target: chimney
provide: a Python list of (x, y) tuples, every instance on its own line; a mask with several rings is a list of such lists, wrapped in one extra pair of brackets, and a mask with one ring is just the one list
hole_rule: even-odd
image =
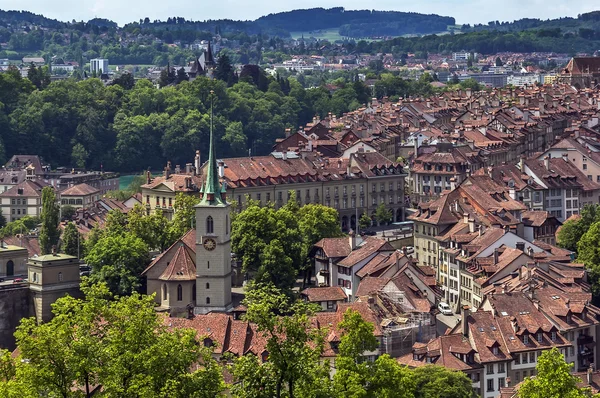
[(310, 152), (314, 151), (313, 150), (313, 141), (310, 137), (308, 140), (307, 150)]
[(483, 227), (481, 224), (478, 229), (478, 235), (481, 237), (483, 233)]
[(469, 218), (468, 221), (469, 227), (469, 231), (470, 233), (474, 233), (475, 231), (475, 220), (473, 218)]
[(185, 183), (186, 189), (190, 189), (191, 187), (191, 177), (186, 177), (185, 179)]
[(470, 313), (470, 307), (467, 305), (463, 305), (462, 308), (462, 316), (461, 320), (462, 326), (462, 332), (463, 336), (468, 337), (469, 330), (468, 323), (468, 317)]
[(497, 264), (498, 262), (499, 256), (499, 252), (497, 247), (495, 250), (494, 248), (494, 255), (493, 253), (494, 259), (494, 264)]
[(283, 160), (287, 160), (287, 154), (288, 156), (287, 150), (284, 150), (282, 153), (282, 158)]
[(468, 224), (469, 220), (469, 216), (468, 213), (465, 212), (463, 215), (463, 222), (466, 224)]
[(550, 168), (550, 158), (549, 156), (545, 156), (544, 159), (544, 165), (547, 170), (551, 169)]
[(355, 234), (353, 230), (350, 230), (348, 235), (349, 239), (349, 244), (352, 251), (355, 250), (356, 246), (356, 238)]
[(146, 175), (146, 184), (150, 184), (151, 182), (151, 174), (150, 170), (147, 170)]
[(200, 175), (201, 161), (200, 155), (200, 151), (196, 149), (196, 153), (194, 161), (195, 171), (195, 175), (198, 176)]
[(527, 248), (527, 254), (529, 257), (533, 257), (534, 253), (533, 254), (533, 250), (531, 246), (530, 246), (528, 247)]
[(181, 169), (180, 165), (176, 165), (175, 168), (175, 174), (179, 174), (181, 173)]
[(164, 171), (164, 177), (168, 179), (170, 175), (171, 169), (171, 162), (169, 161), (167, 161), (167, 164)]
[(186, 163), (185, 168), (185, 173), (191, 175), (193, 171), (193, 163)]
[(568, 155), (567, 153), (563, 153), (562, 156), (563, 160), (567, 162), (568, 162)]
[(587, 384), (591, 386), (593, 382), (593, 363), (590, 363), (590, 364), (587, 370)]
[(224, 177), (224, 166), (225, 166), (223, 161), (219, 161), (218, 164), (218, 169), (219, 177), (222, 178)]
[(516, 249), (517, 249), (523, 252), (525, 251), (525, 242), (517, 242), (516, 245)]

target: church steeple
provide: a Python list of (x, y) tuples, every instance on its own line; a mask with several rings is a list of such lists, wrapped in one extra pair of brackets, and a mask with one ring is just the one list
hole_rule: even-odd
[(201, 205), (225, 205), (226, 203), (222, 196), (223, 189), (220, 185), (217, 162), (215, 155), (213, 129), (213, 99), (214, 93), (211, 89), (211, 105), (210, 128), (209, 157), (207, 164), (205, 180), (201, 191), (202, 195)]

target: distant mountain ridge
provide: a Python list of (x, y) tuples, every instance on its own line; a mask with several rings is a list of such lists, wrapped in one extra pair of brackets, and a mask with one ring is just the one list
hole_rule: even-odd
[[(166, 28), (178, 30), (190, 30), (214, 32), (244, 32), (248, 34), (268, 34), (272, 36), (289, 37), (291, 32), (307, 32), (325, 29), (339, 29), (340, 35), (348, 37), (383, 36), (400, 36), (406, 34), (430, 34), (446, 31), (447, 27), (456, 23), (453, 17), (394, 11), (358, 10), (347, 10), (342, 7), (328, 8), (299, 9), (285, 12), (269, 14), (252, 21), (240, 21), (225, 19), (218, 20), (190, 21), (180, 17), (170, 17), (165, 21), (151, 21), (147, 19), (125, 24), (125, 28), (136, 25), (146, 28)], [(8, 24), (29, 23), (51, 28), (58, 28), (71, 24), (51, 19), (26, 11), (6, 11), (0, 10), (0, 24), (4, 26)], [(107, 19), (94, 18), (85, 24), (103, 28), (117, 28), (117, 24)]]

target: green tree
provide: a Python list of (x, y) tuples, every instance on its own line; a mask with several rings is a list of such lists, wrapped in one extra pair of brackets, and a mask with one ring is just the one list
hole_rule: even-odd
[(376, 209), (375, 216), (375, 218), (379, 225), (386, 225), (393, 221), (393, 215), (392, 210), (386, 208), (384, 203), (380, 203)]
[(372, 225), (372, 221), (371, 219), (366, 212), (363, 212), (360, 218), (359, 219), (359, 226), (361, 230), (367, 229), (368, 228)]
[(7, 223), (5, 216), (3, 214), (1, 208), (0, 211), (0, 229), (5, 227)]
[(51, 252), (53, 247), (55, 247), (58, 243), (60, 232), (58, 228), (59, 222), (59, 208), (53, 188), (49, 186), (47, 186), (42, 189), (42, 209), (40, 218), (41, 220), (41, 228), (39, 236), (40, 247), (42, 254), (47, 254)]
[(580, 218), (570, 219), (563, 224), (559, 230), (557, 236), (557, 244), (562, 247), (572, 251), (577, 251), (577, 244), (593, 223), (600, 221), (600, 216), (599, 205), (593, 204), (587, 204), (581, 209)]
[(395, 360), (386, 355), (381, 356), (374, 362), (368, 361), (365, 355), (375, 350), (378, 346), (378, 342), (374, 334), (374, 325), (364, 320), (358, 312), (348, 309), (344, 314), (343, 321), (338, 325), (343, 334), (339, 346), (339, 353), (336, 359), (336, 373), (333, 380), (336, 393), (341, 397), (385, 397), (412, 398), (415, 387), (410, 370), (404, 366), (399, 365)]
[[(54, 318), (49, 322), (38, 324), (34, 318), (24, 319), (15, 334), (20, 357), (11, 363), (0, 357), (1, 362), (7, 370), (4, 379), (0, 379), (0, 391), (17, 391), (27, 398), (40, 396), (72, 398), (84, 396), (90, 397), (92, 386), (102, 385), (103, 395), (117, 397), (195, 397), (206, 398), (220, 396), (224, 386), (219, 364), (211, 358), (211, 352), (197, 341), (195, 331), (184, 329), (170, 330), (154, 310), (154, 301), (152, 297), (135, 294), (129, 297), (113, 297), (104, 284), (90, 286), (84, 283), (82, 287), (86, 299), (75, 299), (69, 296), (59, 299), (53, 306)], [(177, 351), (176, 359), (171, 355)], [(1, 395), (11, 397), (18, 395)]]
[(66, 254), (78, 257), (80, 256), (80, 243), (82, 243), (78, 230), (73, 222), (68, 222), (63, 232), (62, 239), (62, 251)]
[(71, 220), (76, 213), (76, 208), (70, 205), (65, 205), (61, 207), (61, 218), (64, 220)]
[(259, 372), (254, 366), (258, 361), (239, 358), (234, 364), (234, 374), (237, 378), (237, 383), (232, 387), (233, 393), (243, 397), (268, 397), (263, 388), (267, 388), (273, 397), (326, 397), (331, 396), (330, 386), (328, 382), (328, 367), (318, 362), (324, 346), (324, 333), (318, 329), (312, 327), (311, 317), (315, 314), (316, 306), (300, 301), (293, 301), (283, 292), (271, 284), (249, 290), (244, 302), (248, 309), (245, 319), (256, 324), (257, 330), (267, 341), (268, 365)]
[(149, 251), (148, 247), (144, 241), (132, 233), (127, 231), (119, 233), (111, 234), (103, 234), (89, 250), (85, 260), (92, 268), (92, 272), (90, 278), (93, 282), (102, 282), (106, 283), (112, 293), (118, 295), (126, 295), (130, 294), (140, 287), (140, 275), (149, 261)]
[(127, 229), (132, 233), (139, 238), (151, 249), (155, 249), (162, 251), (172, 244), (174, 240), (170, 237), (169, 223), (160, 209), (150, 214), (146, 215), (146, 210), (141, 204), (137, 204), (127, 213)]
[(417, 368), (413, 370), (414, 380), (416, 385), (415, 390), (415, 398), (471, 398), (474, 396), (471, 381), (464, 373), (447, 369), (441, 366), (429, 365), (423, 367)]
[(176, 194), (174, 206), (174, 213), (170, 228), (171, 239), (175, 240), (180, 238), (191, 229), (195, 227), (195, 211), (194, 206), (199, 202), (198, 198), (192, 195), (187, 195), (181, 192)]
[(577, 383), (581, 380), (571, 374), (571, 364), (566, 363), (564, 357), (556, 347), (549, 350), (545, 350), (539, 358), (536, 367), (537, 373), (536, 377), (531, 377), (524, 380), (518, 392), (518, 397), (523, 398), (582, 398), (590, 396), (584, 392), (584, 390), (577, 387)]
[(86, 162), (89, 156), (89, 154), (81, 143), (76, 143), (73, 147), (71, 158), (73, 163), (80, 169), (86, 169)]

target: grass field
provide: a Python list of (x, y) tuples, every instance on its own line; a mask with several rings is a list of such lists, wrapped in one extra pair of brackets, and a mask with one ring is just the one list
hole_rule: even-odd
[(308, 39), (308, 38), (313, 37), (319, 40), (327, 40), (331, 42), (338, 40), (343, 40), (344, 38), (339, 35), (339, 28), (330, 28), (332, 29), (327, 29), (305, 32), (291, 32), (292, 38), (297, 39), (301, 38), (303, 36)]

